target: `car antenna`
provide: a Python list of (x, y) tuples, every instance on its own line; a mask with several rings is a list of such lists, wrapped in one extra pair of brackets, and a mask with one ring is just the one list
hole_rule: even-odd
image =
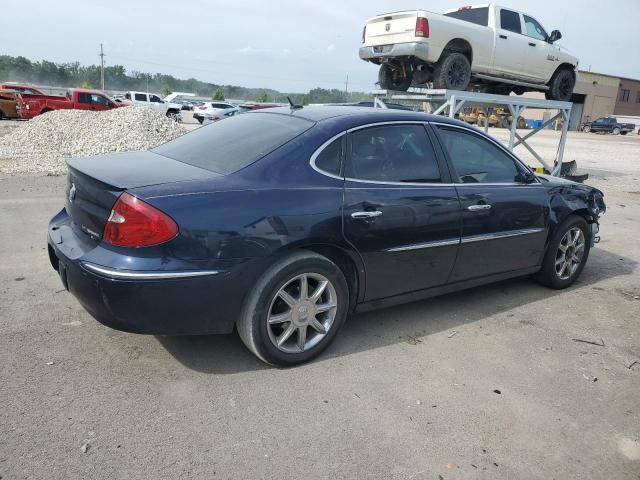
[(287, 97), (288, 102), (290, 106), (291, 111), (296, 111), (294, 110), (302, 109), (303, 107), (302, 105), (294, 104), (290, 97)]

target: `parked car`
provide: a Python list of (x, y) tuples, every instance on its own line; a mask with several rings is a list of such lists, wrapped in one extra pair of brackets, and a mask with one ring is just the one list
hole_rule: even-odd
[(31, 94), (38, 95), (45, 95), (39, 89), (33, 86), (15, 83), (4, 83), (0, 85), (0, 90), (10, 90), (18, 92)]
[(127, 91), (124, 95), (126, 101), (130, 104), (146, 106), (170, 117), (177, 121), (181, 121), (180, 113), (181, 109), (181, 105), (174, 103), (167, 102), (160, 97), (159, 95), (151, 93), (134, 91)]
[(283, 104), (274, 103), (254, 102), (247, 102), (240, 105), (239, 104), (239, 108), (244, 111), (249, 111), (265, 109), (269, 108), (282, 107)]
[(16, 109), (17, 105), (17, 101), (19, 93), (13, 90), (0, 90), (0, 119), (13, 119), (18, 118)]
[(614, 117), (602, 117), (594, 121), (582, 123), (582, 132), (611, 133), (615, 135), (624, 135), (635, 130), (636, 125), (631, 123), (624, 123), (620, 122)]
[[(367, 107), (371, 108), (375, 107), (375, 106), (373, 101), (360, 101), (358, 102), (338, 104), (335, 105), (348, 106)], [(414, 110), (412, 108), (401, 104), (383, 101), (388, 109), (394, 109), (412, 111)]]
[(359, 52), (361, 59), (379, 65), (379, 81), (381, 88), (404, 91), (412, 85), (424, 85), (431, 82), (436, 89), (466, 90), (473, 84), (491, 93), (509, 94), (510, 90), (520, 94), (526, 91), (544, 91), (548, 99), (569, 101), (575, 85), (578, 59), (554, 43), (561, 38), (561, 33), (555, 29), (549, 35), (539, 22), (530, 15), (492, 4), (451, 10), (442, 15), (424, 10), (412, 10), (379, 15), (368, 20), (363, 32), (362, 45)]
[(65, 96), (54, 96), (39, 94), (32, 94), (25, 92), (19, 94), (16, 108), (18, 116), (23, 119), (29, 119), (41, 114), (54, 110), (65, 109), (72, 109), (102, 111), (124, 106), (125, 104), (117, 103), (110, 99), (107, 95), (100, 91), (80, 89), (69, 89)]
[(460, 121), (416, 112), (356, 107), (314, 107), (298, 109), (281, 108), (243, 114), (194, 131), (150, 151), (113, 154), (68, 161), (66, 205), (48, 224), (48, 255), (63, 284), (98, 321), (120, 331), (164, 335), (231, 333), (235, 326), (247, 347), (266, 363), (291, 366), (312, 359), (332, 342), (349, 313), (381, 308), (509, 278), (532, 274), (544, 285), (560, 290), (575, 283), (598, 236), (598, 219), (605, 210), (603, 194), (595, 188), (554, 177), (537, 175), (494, 139)]
[(233, 107), (235, 108), (213, 110), (209, 113), (205, 113), (203, 118), (202, 125), (206, 125), (220, 121), (231, 117), (236, 115), (240, 113), (245, 113), (238, 107)]
[(212, 117), (221, 112), (225, 110), (238, 108), (235, 104), (225, 102), (215, 101), (213, 102), (204, 102), (199, 106), (194, 108), (193, 118), (197, 119), (202, 125), (206, 116)]

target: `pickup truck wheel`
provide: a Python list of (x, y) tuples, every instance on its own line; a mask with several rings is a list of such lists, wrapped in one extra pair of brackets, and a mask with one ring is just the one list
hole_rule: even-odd
[(444, 52), (442, 57), (438, 62), (434, 70), (434, 89), (467, 90), (471, 79), (471, 66), (466, 56), (461, 53), (455, 52)]
[(613, 135), (619, 135), (621, 133), (621, 129), (618, 127), (614, 127), (612, 131)]
[(385, 89), (399, 91), (407, 91), (412, 82), (412, 71), (408, 68), (406, 68), (406, 78), (403, 78), (402, 72), (398, 69), (391, 68), (388, 64), (382, 64), (379, 70), (378, 79), (381, 89)]
[(591, 127), (588, 125), (587, 125), (583, 127), (583, 132), (588, 133), (591, 131)]
[(574, 73), (568, 69), (562, 68), (556, 72), (549, 83), (549, 89), (545, 93), (545, 97), (549, 100), (566, 101), (570, 101), (574, 88), (576, 79)]

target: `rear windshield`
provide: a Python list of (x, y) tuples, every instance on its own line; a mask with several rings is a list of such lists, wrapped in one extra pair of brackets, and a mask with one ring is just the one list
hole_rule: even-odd
[(488, 26), (488, 7), (484, 7), (480, 8), (468, 8), (459, 10), (454, 12), (446, 13), (446, 16), (469, 22), (479, 25)]
[(297, 117), (280, 114), (258, 113), (249, 113), (231, 117), (198, 129), (152, 150), (156, 153), (172, 159), (224, 175), (233, 173), (253, 163), (288, 142), (313, 126), (313, 122)]

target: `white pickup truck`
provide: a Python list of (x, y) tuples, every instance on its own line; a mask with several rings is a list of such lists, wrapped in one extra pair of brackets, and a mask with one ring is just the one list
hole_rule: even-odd
[(433, 84), (433, 88), (459, 90), (474, 89), (490, 93), (508, 94), (512, 91), (519, 94), (529, 91), (544, 91), (548, 99), (570, 101), (575, 83), (578, 60), (554, 43), (562, 37), (557, 29), (548, 34), (539, 22), (530, 15), (492, 4), (486, 4), (470, 7), (465, 7), (439, 14), (423, 10), (404, 11), (379, 15), (368, 20), (363, 32), (362, 45), (359, 53), (361, 59), (379, 65), (379, 83), (383, 89), (405, 91), (412, 85)]
[(124, 94), (125, 102), (137, 105), (143, 105), (151, 108), (172, 118), (177, 121), (181, 121), (180, 113), (181, 105), (165, 101), (158, 95), (152, 93), (133, 91), (129, 91)]

